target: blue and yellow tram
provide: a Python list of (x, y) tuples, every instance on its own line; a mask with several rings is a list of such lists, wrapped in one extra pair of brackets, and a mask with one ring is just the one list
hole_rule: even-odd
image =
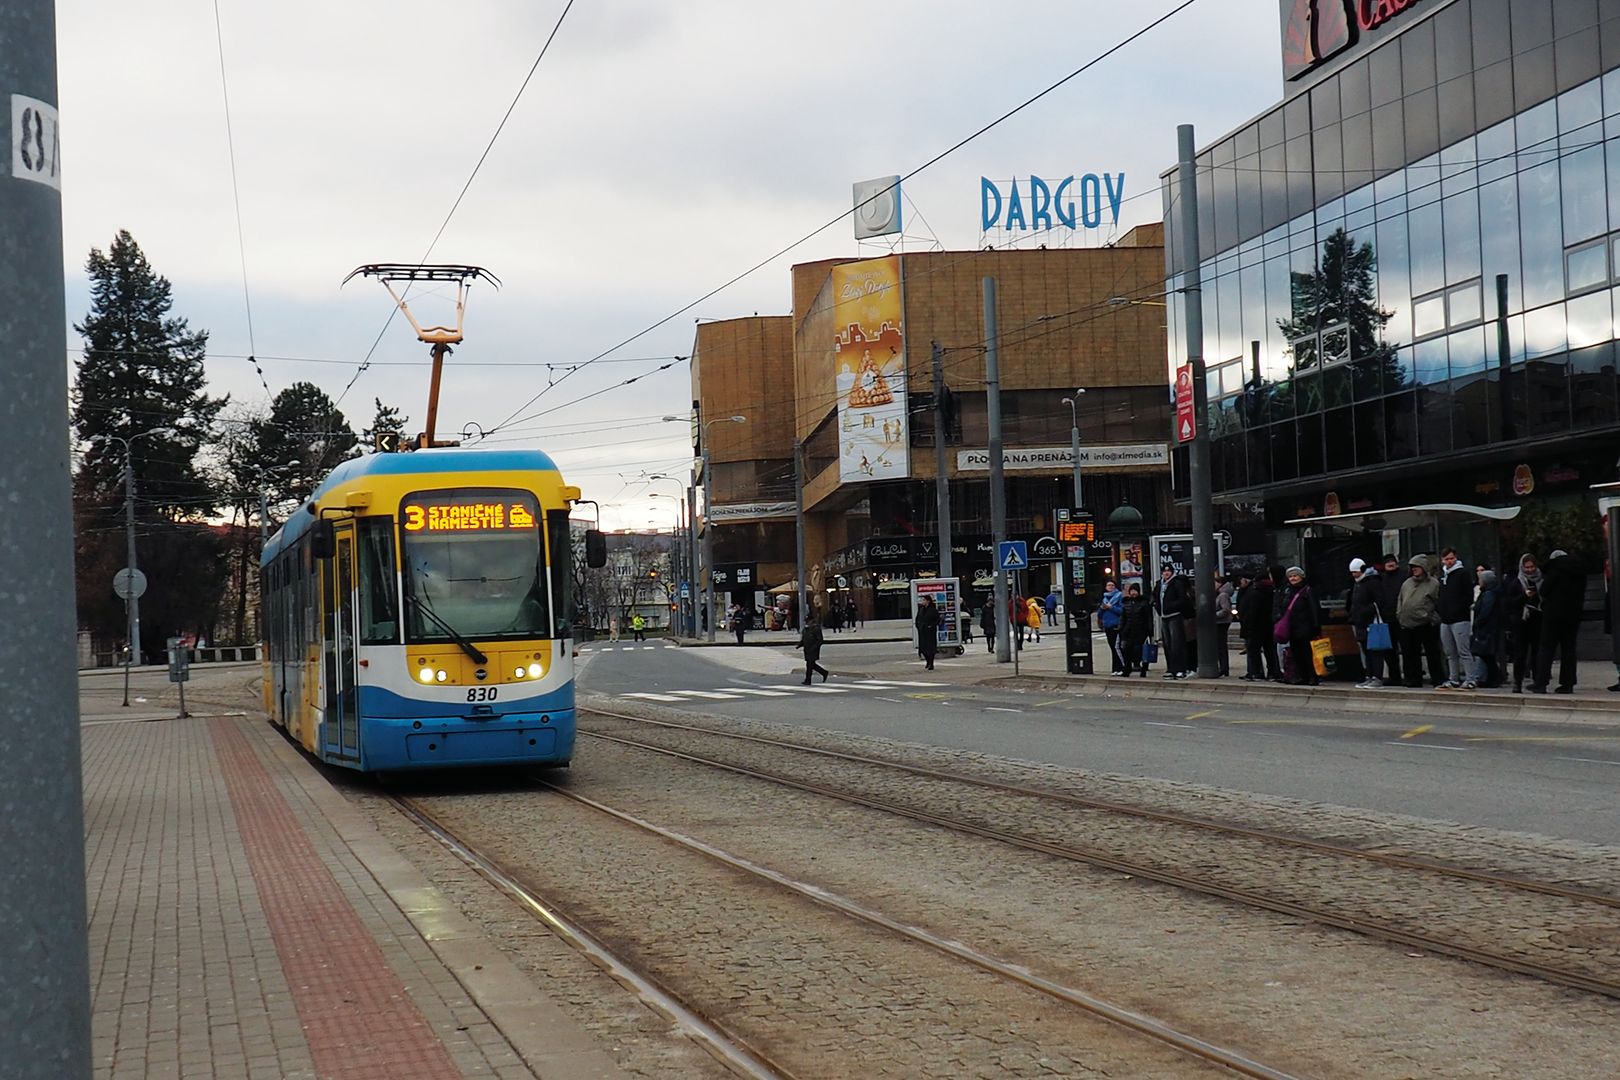
[(543, 452), (452, 449), (370, 455), (345, 462), (329, 475), (295, 516), (266, 542), (261, 559), (266, 708), (271, 718), (311, 753), (335, 765), (375, 772), (458, 766), (569, 763), (575, 740), (575, 671), (569, 622), (573, 609), (570, 503), (580, 497)]

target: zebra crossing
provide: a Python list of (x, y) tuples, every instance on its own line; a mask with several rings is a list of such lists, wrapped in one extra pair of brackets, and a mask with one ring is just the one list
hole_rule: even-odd
[(710, 689), (686, 689), (657, 692), (625, 692), (620, 697), (664, 703), (705, 700), (742, 700), (750, 698), (781, 698), (808, 695), (839, 695), (853, 692), (935, 688), (949, 684), (929, 681), (897, 680), (840, 680), (837, 685), (796, 683), (767, 687), (729, 685)]
[(678, 647), (675, 643), (665, 641), (654, 643), (614, 643), (581, 645), (578, 650), (579, 654), (616, 652), (651, 651)]

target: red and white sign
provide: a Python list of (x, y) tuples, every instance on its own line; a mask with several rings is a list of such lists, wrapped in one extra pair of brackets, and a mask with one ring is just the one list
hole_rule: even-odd
[(1196, 433), (1196, 419), (1195, 415), (1192, 370), (1190, 365), (1183, 365), (1177, 369), (1175, 397), (1176, 401), (1176, 429), (1179, 441), (1183, 443), (1191, 441)]

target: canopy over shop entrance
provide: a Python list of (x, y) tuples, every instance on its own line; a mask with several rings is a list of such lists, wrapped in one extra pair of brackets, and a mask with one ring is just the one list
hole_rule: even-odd
[(1285, 526), (1298, 527), (1325, 525), (1357, 531), (1376, 532), (1437, 526), (1442, 515), (1450, 514), (1495, 521), (1511, 520), (1520, 514), (1522, 507), (1484, 507), (1452, 503), (1433, 503), (1405, 507), (1285, 520)]

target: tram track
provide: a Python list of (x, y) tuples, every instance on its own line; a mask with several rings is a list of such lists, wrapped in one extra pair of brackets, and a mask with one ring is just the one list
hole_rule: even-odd
[[(535, 786), (625, 825), (851, 920), (944, 955), (1014, 986), (1038, 993), (1211, 1066), (1257, 1080), (1293, 1080), (1295, 1076), (1135, 1010), (1041, 976), (1020, 965), (1003, 960), (895, 918), (818, 885), (801, 881), (705, 842), (661, 826), (542, 778), (530, 779)], [(685, 998), (665, 980), (618, 954), (578, 919), (563, 912), (526, 879), (528, 875), (485, 852), (413, 798), (389, 793), (386, 797), (399, 812), (472, 869), (543, 922), (736, 1073), (754, 1080), (794, 1080), (798, 1073)]]
[[(1276, 886), (1219, 880), (1210, 872), (1194, 872), (1095, 846), (1081, 846), (813, 780), (774, 769), (581, 727), (580, 735), (664, 755), (962, 833), (1273, 912), (1613, 998), (1620, 998), (1620, 982), (1614, 963), (1572, 954), (1563, 964), (1545, 962), (1527, 954), (1555, 934), (1594, 937), (1599, 951), (1620, 949), (1620, 898), (1604, 893), (1283, 834), (954, 773), (771, 738), (591, 708), (580, 712), (689, 738), (714, 739), (786, 755), (801, 755), (840, 766), (897, 773), (920, 779), (1073, 810), (1089, 817), (1109, 815), (1243, 845), (1280, 847), (1314, 863), (1348, 859), (1403, 876), (1399, 882), (1383, 884), (1398, 899), (1419, 881), (1492, 894), (1487, 900), (1510, 909), (1501, 920), (1508, 938), (1523, 937), (1521, 922), (1542, 936), (1514, 951), (1487, 947), (1480, 940), (1494, 937), (1490, 926), (1463, 927), (1449, 936), (1416, 927), (1414, 916), (1387, 918), (1340, 901), (1336, 904), (1278, 895)], [(1323, 895), (1342, 895), (1336, 875), (1316, 865), (1312, 869), (1335, 883)], [(1537, 911), (1548, 899), (1566, 908), (1561, 914)], [(1433, 910), (1432, 889), (1420, 892)], [(1208, 849), (1201, 849), (1203, 864), (1209, 863)]]

